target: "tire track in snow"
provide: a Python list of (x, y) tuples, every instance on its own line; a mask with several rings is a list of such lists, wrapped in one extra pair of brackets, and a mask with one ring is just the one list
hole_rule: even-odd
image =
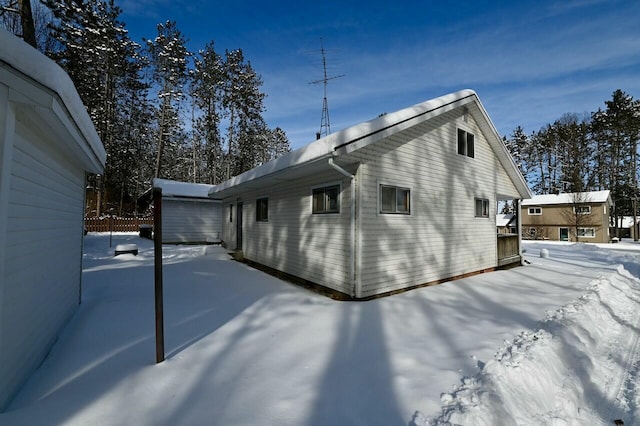
[[(640, 324), (640, 310), (635, 309), (636, 312), (633, 320), (630, 324), (626, 324), (625, 327), (630, 329), (631, 338), (627, 346), (629, 350), (625, 352), (625, 356), (623, 361), (624, 365), (622, 372), (618, 377), (615, 395), (611, 402), (611, 406), (608, 413), (608, 419), (612, 422), (617, 419), (621, 419), (627, 424), (633, 424), (638, 415), (637, 411), (638, 407), (638, 402), (637, 383), (639, 378), (640, 358), (640, 335), (637, 328)], [(640, 284), (640, 280), (635, 278), (636, 283)], [(629, 309), (634, 310), (634, 305), (631, 305)]]

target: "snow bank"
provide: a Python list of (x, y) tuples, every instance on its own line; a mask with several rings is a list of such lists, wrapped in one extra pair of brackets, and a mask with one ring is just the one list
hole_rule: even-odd
[(551, 313), (536, 332), (523, 332), (512, 341), (506, 343), (486, 365), (479, 363), (479, 372), (475, 376), (462, 378), (462, 384), (452, 391), (441, 395), (442, 411), (438, 417), (430, 420), (420, 412), (416, 412), (413, 421), (414, 425), (468, 425), (533, 424), (540, 425), (611, 424), (615, 421), (638, 417), (638, 406), (635, 385), (638, 378), (639, 360), (638, 327), (640, 316), (640, 281), (620, 265), (616, 273), (593, 282), (587, 292), (577, 300)]

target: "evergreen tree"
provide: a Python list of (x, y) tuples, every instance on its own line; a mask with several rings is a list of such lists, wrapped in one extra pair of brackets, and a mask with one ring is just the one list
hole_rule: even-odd
[(211, 184), (219, 183), (223, 180), (222, 165), (223, 153), (222, 142), (220, 134), (220, 126), (222, 114), (222, 101), (225, 79), (225, 67), (222, 57), (215, 52), (214, 43), (212, 42), (199, 52), (199, 57), (195, 59), (195, 68), (193, 73), (192, 90), (193, 102), (198, 111), (199, 116), (193, 119), (193, 127), (194, 131), (193, 144), (194, 153), (199, 151), (201, 160), (194, 168), (199, 169), (201, 181)]
[(564, 192), (582, 192), (592, 185), (592, 180), (593, 176), (590, 173), (593, 163), (593, 151), (590, 146), (589, 129), (589, 125), (588, 121), (580, 120), (576, 114), (565, 114), (551, 126), (551, 136), (555, 142), (559, 153), (560, 171), (559, 180), (555, 185)]
[[(127, 130), (122, 128), (124, 112), (120, 111), (123, 91), (122, 87), (131, 77), (127, 73), (132, 63), (140, 60), (135, 56), (139, 46), (130, 40), (128, 33), (119, 17), (121, 10), (115, 5), (114, 0), (103, 1), (97, 0), (45, 0), (55, 19), (51, 25), (52, 33), (58, 43), (56, 50), (48, 52), (70, 76), (81, 98), (84, 103), (107, 152), (107, 163), (104, 174), (100, 180), (98, 210), (98, 214), (108, 201), (107, 197), (100, 197), (106, 190), (110, 193), (122, 192), (124, 183), (123, 170), (117, 167), (128, 154), (122, 147)], [(115, 211), (117, 203), (110, 207)]]
[(521, 126), (517, 126), (512, 133), (509, 138), (503, 138), (504, 143), (513, 158), (521, 173), (529, 183), (530, 176), (529, 175), (529, 169), (530, 167), (528, 163), (530, 147), (530, 140)]
[(48, 26), (51, 21), (51, 15), (48, 9), (40, 1), (16, 0), (0, 0), (0, 28), (3, 28), (17, 36), (22, 38), (27, 42), (44, 53), (53, 47), (53, 39)]
[[(180, 165), (184, 160), (184, 149), (183, 145), (185, 140), (184, 128), (180, 115), (182, 103), (186, 95), (185, 87), (188, 82), (188, 74), (187, 70), (189, 53), (186, 47), (186, 40), (177, 27), (175, 21), (168, 21), (157, 26), (158, 36), (153, 40), (147, 40), (147, 50), (152, 70), (152, 79), (157, 89), (157, 115), (156, 119), (157, 125), (154, 139), (156, 143), (156, 160), (154, 177), (178, 178)], [(167, 172), (163, 174), (163, 169), (166, 165)]]
[(225, 81), (222, 102), (229, 124), (227, 130), (226, 178), (239, 174), (251, 168), (251, 164), (255, 164), (255, 158), (257, 146), (251, 146), (261, 144), (265, 134), (265, 125), (261, 115), (264, 110), (263, 103), (265, 96), (260, 90), (262, 83), (260, 76), (254, 71), (250, 63), (245, 62), (243, 53), (241, 49), (225, 52)]
[[(611, 190), (614, 203), (613, 217), (617, 219), (622, 216), (633, 214), (633, 205), (638, 196), (637, 173), (637, 158), (638, 140), (640, 136), (640, 103), (624, 92), (619, 89), (613, 92), (611, 100), (605, 102), (606, 110), (600, 109), (592, 114), (592, 136), (596, 142), (598, 149), (596, 154), (598, 165), (598, 186)], [(618, 220), (614, 221), (617, 233)]]

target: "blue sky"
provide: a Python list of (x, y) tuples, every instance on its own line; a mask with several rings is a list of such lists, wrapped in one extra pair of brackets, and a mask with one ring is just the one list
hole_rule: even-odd
[(286, 132), (294, 149), (313, 141), (321, 123), (323, 86), (308, 83), (322, 78), (320, 39), (324, 39), (329, 76), (345, 75), (328, 83), (328, 98), (331, 126), (333, 132), (450, 92), (470, 87), (477, 92), (500, 134), (507, 135), (519, 124), (528, 134), (568, 112), (582, 114), (598, 110), (617, 88), (640, 100), (640, 0), (480, 1), (317, 1), (278, 2), (241, 0), (228, 2), (196, 0), (121, 0), (122, 18), (135, 41), (156, 36), (156, 23), (174, 19), (187, 39), (190, 50), (196, 51), (212, 40), (218, 52), (240, 48), (264, 81), (263, 92), (267, 94), (265, 118), (271, 128), (282, 127)]

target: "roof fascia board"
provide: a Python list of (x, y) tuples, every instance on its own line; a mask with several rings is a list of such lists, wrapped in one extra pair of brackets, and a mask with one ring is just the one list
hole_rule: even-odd
[(520, 172), (518, 167), (502, 140), (496, 128), (479, 98), (475, 93), (474, 98), (483, 119), (488, 125), (492, 134), (491, 135), (494, 142), (490, 144), (494, 147), (495, 152), (517, 189), (523, 199), (530, 198), (533, 196), (524, 177)]
[[(106, 160), (106, 153), (94, 128), (93, 131), (93, 143), (87, 137), (73, 117), (58, 93), (0, 59), (0, 82), (9, 86), (11, 94), (9, 98), (12, 102), (43, 111), (44, 117), (52, 113), (72, 137), (83, 154), (83, 159), (89, 172), (102, 173)], [(64, 142), (68, 143), (67, 138), (63, 138)], [(51, 116), (49, 120), (51, 125)]]
[[(277, 167), (277, 159), (273, 161), (273, 172), (262, 173), (261, 166), (250, 170), (223, 183), (215, 186), (209, 192), (209, 197), (215, 196), (226, 197), (232, 188), (234, 193), (240, 188), (245, 189), (258, 188), (263, 185), (259, 183), (255, 184), (261, 180), (268, 177), (273, 179), (277, 179), (281, 176), (290, 172), (324, 160), (333, 157), (333, 151), (318, 157), (313, 157), (305, 161), (288, 167), (280, 168)], [(283, 181), (287, 179), (282, 178)]]
[(392, 123), (387, 126), (337, 146), (335, 149), (336, 155), (346, 155), (394, 134), (412, 127), (423, 122), (453, 110), (470, 102), (475, 95), (471, 94), (463, 98), (455, 100), (446, 104), (436, 106), (425, 111), (422, 111), (410, 117), (397, 122)]
[(162, 198), (163, 200), (184, 201), (204, 202), (209, 203), (219, 203), (220, 201), (219, 199), (215, 199), (207, 197), (194, 197), (190, 196), (172, 195), (171, 194), (167, 195), (163, 194)]

